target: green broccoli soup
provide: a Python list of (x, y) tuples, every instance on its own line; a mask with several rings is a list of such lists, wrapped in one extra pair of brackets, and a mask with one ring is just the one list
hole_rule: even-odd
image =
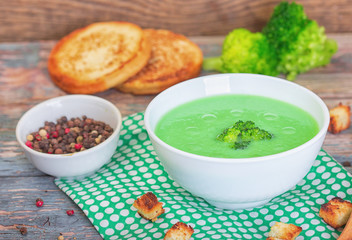
[(179, 106), (166, 113), (157, 124), (155, 130), (156, 135), (162, 140), (168, 144), (176, 148), (187, 152), (205, 156), (227, 158), (243, 158), (263, 156), (282, 152), (296, 147), (310, 140), (318, 133), (319, 129), (317, 122), (310, 114), (300, 108), (285, 102), (266, 97), (236, 94), (229, 94), (202, 98)]

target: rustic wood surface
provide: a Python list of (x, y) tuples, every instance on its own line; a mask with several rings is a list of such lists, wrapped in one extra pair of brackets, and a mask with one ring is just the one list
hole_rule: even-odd
[[(135, 23), (145, 28), (164, 28), (190, 36), (199, 36), (224, 35), (234, 28), (245, 27), (253, 31), (260, 31), (270, 17), (274, 7), (281, 1), (279, 0), (199, 0), (195, 1), (181, 0), (176, 1), (170, 0), (136, 0), (132, 1), (118, 0), (40, 0), (0, 0), (0, 42), (44, 40), (56, 40), (76, 29), (94, 22), (103, 21), (127, 21)], [(325, 26), (327, 32), (332, 33), (352, 32), (352, 5), (350, 0), (335, 0), (331, 1), (321, 0), (299, 0), (295, 2), (302, 3), (309, 18), (317, 20), (320, 25)]]
[[(0, 195), (0, 239), (56, 239), (61, 232), (66, 239), (102, 239), (98, 233), (83, 213), (64, 193), (59, 190), (53, 182), (53, 177), (45, 175), (34, 168), (26, 159), (15, 138), (15, 127), (22, 114), (34, 105), (46, 99), (66, 94), (53, 84), (47, 72), (47, 58), (50, 51), (57, 41), (38, 41), (36, 42), (6, 43), (0, 44)], [(352, 34), (330, 34), (329, 37), (336, 39), (339, 45), (339, 51), (333, 58), (331, 64), (326, 67), (313, 70), (299, 76), (296, 82), (310, 89), (320, 96), (330, 108), (341, 102), (350, 106), (352, 102)], [(346, 165), (352, 163), (352, 128), (335, 135), (328, 133), (323, 148), (338, 161)], [(124, 116), (137, 112), (144, 111), (148, 103), (153, 99), (154, 95), (146, 96), (136, 96), (121, 93), (112, 89), (96, 95), (113, 102), (121, 111)], [(195, 37), (191, 39), (200, 46), (206, 56), (214, 56), (220, 54), (223, 37)], [(43, 198), (45, 207), (39, 208), (35, 207), (35, 199), (39, 197)], [(17, 227), (25, 226), (29, 229), (26, 237), (21, 236)], [(66, 214), (67, 209), (75, 209), (75, 215), (69, 218)], [(202, 71), (202, 76), (211, 73)], [(346, 168), (352, 173), (351, 167)]]

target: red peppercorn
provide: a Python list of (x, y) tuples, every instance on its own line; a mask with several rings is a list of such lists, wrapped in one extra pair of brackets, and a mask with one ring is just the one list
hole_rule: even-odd
[(82, 145), (80, 144), (75, 144), (75, 146), (74, 146), (76, 150), (80, 150), (82, 147)]
[(42, 138), (41, 137), (38, 133), (37, 135), (36, 133), (35, 138), (37, 141), (41, 141)]
[(26, 141), (25, 145), (26, 143), (26, 147), (27, 146), (31, 148), (33, 148), (32, 143), (31, 141)]
[(54, 131), (51, 133), (53, 138), (57, 138), (59, 135), (58, 131)]
[(70, 216), (74, 215), (74, 210), (67, 210), (66, 212), (68, 216)]
[(44, 202), (43, 201), (41, 198), (37, 198), (36, 201), (36, 206), (38, 207), (42, 207)]
[(65, 128), (65, 134), (68, 134), (70, 132), (70, 128)]

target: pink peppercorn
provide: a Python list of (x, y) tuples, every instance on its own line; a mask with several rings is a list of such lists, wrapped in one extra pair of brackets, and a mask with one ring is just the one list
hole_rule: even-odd
[(26, 141), (25, 145), (31, 148), (33, 148), (32, 143), (31, 141)]
[(42, 138), (41, 137), (38, 133), (37, 135), (36, 133), (35, 138), (37, 141), (41, 141)]
[(54, 131), (51, 133), (53, 138), (57, 138), (59, 136), (58, 131)]
[(41, 198), (37, 198), (36, 201), (36, 206), (38, 207), (42, 207), (44, 202), (43, 201)]
[(82, 145), (80, 144), (75, 144), (75, 146), (74, 146), (76, 150), (80, 150), (82, 147)]
[(67, 210), (66, 212), (68, 216), (70, 216), (74, 215), (74, 210)]

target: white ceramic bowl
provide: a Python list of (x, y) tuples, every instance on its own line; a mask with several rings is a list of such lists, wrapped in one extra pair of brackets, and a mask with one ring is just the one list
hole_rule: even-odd
[[(248, 74), (218, 74), (196, 78), (180, 83), (164, 91), (154, 98), (147, 108), (145, 114), (145, 125), (157, 155), (168, 173), (179, 184), (194, 195), (201, 197), (214, 206), (225, 209), (238, 209), (249, 208), (263, 205), (273, 198), (285, 192), (297, 184), (309, 171), (323, 143), (329, 123), (329, 112), (323, 101), (315, 94), (309, 90), (299, 85), (286, 80), (262, 75)], [(293, 149), (277, 154), (260, 157), (236, 159), (208, 157), (196, 155), (179, 150), (167, 144), (157, 137), (154, 131), (155, 127), (159, 120), (166, 112), (179, 105), (197, 99), (218, 94), (249, 94), (269, 97), (287, 102), (297, 106), (309, 112), (316, 120), (319, 126), (319, 133), (309, 141)]]
[[(108, 101), (98, 97), (89, 95), (67, 95), (45, 101), (33, 107), (22, 116), (17, 125), (16, 130), (16, 134), (17, 140), (24, 150), (25, 154), (28, 159), (36, 168), (45, 173), (57, 177), (82, 177), (93, 173), (110, 160), (110, 159), (117, 147), (119, 135), (122, 124), (121, 112), (113, 104)], [(72, 154), (49, 154), (36, 151), (30, 148), (25, 145), (26, 140), (26, 136), (32, 132), (38, 131), (39, 127), (43, 127), (45, 121), (51, 121), (56, 122), (60, 117), (65, 116), (69, 119), (72, 117), (82, 117), (83, 115), (96, 120), (102, 121), (111, 126), (114, 130), (111, 136), (100, 144), (92, 148)]]

